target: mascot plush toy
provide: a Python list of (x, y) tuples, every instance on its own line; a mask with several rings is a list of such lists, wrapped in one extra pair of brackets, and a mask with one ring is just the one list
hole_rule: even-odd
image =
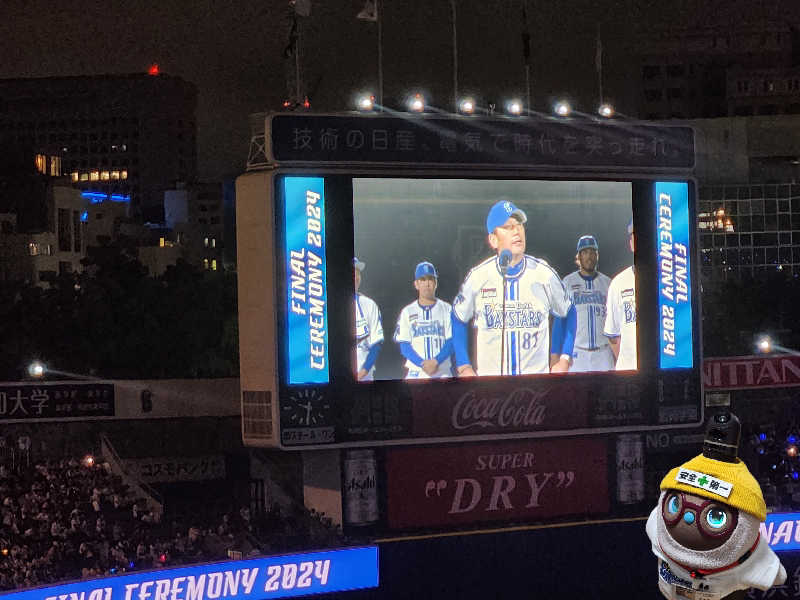
[(658, 562), (658, 582), (660, 591), (668, 599), (716, 600), (743, 597), (744, 592), (736, 592), (753, 587), (763, 590), (785, 582), (786, 571), (761, 535), (759, 528), (766, 518), (766, 507), (760, 487), (745, 465), (737, 456), (741, 427), (738, 418), (730, 412), (721, 412), (710, 417), (701, 454), (668, 472), (660, 484), (661, 493), (658, 503), (649, 516), (646, 529)]

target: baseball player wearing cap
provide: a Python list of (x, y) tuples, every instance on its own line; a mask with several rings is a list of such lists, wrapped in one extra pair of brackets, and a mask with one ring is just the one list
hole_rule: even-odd
[[(544, 261), (525, 254), (526, 240), (524, 225), (527, 219), (525, 213), (509, 201), (499, 201), (491, 207), (486, 220), (489, 245), (496, 253), (469, 271), (453, 304), (453, 339), (458, 376), (513, 375), (567, 371), (569, 361), (561, 360), (551, 368), (549, 362), (549, 314), (561, 317), (566, 316), (572, 304), (557, 273)], [(470, 361), (467, 340), (467, 326), (471, 321), (477, 330), (477, 374)]]
[(353, 262), (354, 269), (355, 299), (355, 335), (357, 374), (357, 379), (361, 381), (372, 381), (374, 373), (374, 366), (384, 338), (380, 311), (376, 303), (371, 299), (358, 292), (361, 282), (361, 273), (365, 267), (364, 263), (354, 257)]
[(417, 264), (414, 274), (414, 286), (418, 293), (418, 299), (403, 308), (398, 319), (394, 339), (399, 344), (402, 355), (406, 358), (405, 366), (407, 379), (422, 379), (448, 377), (452, 376), (451, 365), (452, 344), (451, 305), (435, 296), (438, 280), (438, 275), (433, 264), (427, 261)]
[[(607, 295), (611, 279), (596, 269), (599, 256), (599, 248), (596, 238), (591, 235), (584, 235), (578, 239), (576, 250), (576, 263), (580, 266), (578, 270), (564, 277), (563, 283), (575, 307), (577, 322), (574, 344), (564, 336), (564, 319), (554, 319), (551, 363), (561, 357), (556, 350), (560, 347), (560, 355), (571, 358), (570, 372), (608, 371), (614, 369), (614, 356), (609, 346), (608, 338), (603, 333), (606, 313)], [(556, 340), (563, 340), (561, 344)]]
[[(613, 278), (608, 289), (606, 316), (603, 333), (609, 339), (609, 343), (616, 360), (615, 370), (637, 370), (636, 293), (634, 266), (629, 266)], [(628, 226), (628, 239), (631, 253), (635, 247), (632, 219)]]

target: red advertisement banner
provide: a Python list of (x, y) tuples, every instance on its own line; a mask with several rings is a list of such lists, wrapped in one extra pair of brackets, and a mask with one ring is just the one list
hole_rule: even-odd
[(542, 385), (538, 380), (535, 388), (517, 380), (500, 379), (489, 384), (478, 382), (467, 391), (459, 394), (448, 394), (439, 389), (435, 391), (422, 386), (415, 386), (412, 391), (413, 434), (417, 437), (460, 436), (479, 435), (490, 433), (511, 433), (521, 431), (542, 431), (579, 428), (589, 426), (589, 415), (591, 386), (577, 384)]
[(704, 359), (702, 367), (702, 373), (705, 390), (745, 389), (800, 386), (800, 356), (785, 355), (775, 356), (748, 356)]
[(393, 529), (470, 524), (500, 521), (534, 521), (575, 514), (605, 514), (610, 508), (605, 441), (585, 438), (474, 444), (442, 448), (406, 448), (392, 449), (387, 452), (388, 525)]

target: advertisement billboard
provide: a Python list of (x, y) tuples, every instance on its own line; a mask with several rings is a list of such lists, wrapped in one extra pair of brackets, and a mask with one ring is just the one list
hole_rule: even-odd
[(387, 524), (392, 529), (450, 526), (501, 521), (541, 521), (576, 514), (606, 514), (610, 508), (605, 440), (581, 438), (564, 440), (528, 440), (504, 443), (426, 448), (392, 448), (387, 451)]

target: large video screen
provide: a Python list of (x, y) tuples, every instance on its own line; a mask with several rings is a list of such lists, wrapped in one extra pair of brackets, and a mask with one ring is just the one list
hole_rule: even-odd
[(691, 182), (648, 179), (542, 179), (366, 176), (330, 172), (323, 175), (285, 174), (278, 177), (276, 212), (278, 283), (278, 371), (282, 443), (286, 446), (408, 439), (445, 440), (455, 437), (581, 431), (694, 423), (700, 420), (698, 285), (690, 279), (696, 254)]
[(631, 182), (581, 181), (357, 178), (353, 180), (354, 279), (359, 288), (355, 298), (356, 352), (354, 370), (359, 381), (543, 374), (554, 372), (636, 370), (636, 305), (633, 263), (632, 192)]

